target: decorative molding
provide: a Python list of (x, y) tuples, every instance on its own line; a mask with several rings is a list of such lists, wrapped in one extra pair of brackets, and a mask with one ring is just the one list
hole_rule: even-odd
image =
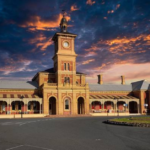
[(58, 94), (57, 93), (53, 93), (53, 90), (51, 93), (47, 93), (47, 98), (49, 98), (53, 96), (53, 97), (58, 98)]

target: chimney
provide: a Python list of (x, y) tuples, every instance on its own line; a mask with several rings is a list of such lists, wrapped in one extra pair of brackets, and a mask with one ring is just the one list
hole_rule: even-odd
[(103, 84), (102, 75), (97, 75), (98, 77), (98, 84)]
[(123, 76), (121, 76), (121, 84), (124, 85), (125, 85), (125, 77)]

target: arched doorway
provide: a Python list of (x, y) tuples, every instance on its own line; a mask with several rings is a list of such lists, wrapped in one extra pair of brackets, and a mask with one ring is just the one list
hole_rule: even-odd
[(54, 97), (50, 97), (49, 100), (49, 114), (52, 115), (56, 115), (56, 98)]
[(0, 114), (7, 114), (7, 102), (3, 101), (0, 101)]
[(114, 103), (110, 101), (106, 101), (104, 104), (104, 109), (109, 110), (113, 110), (114, 108)]
[(84, 99), (81, 97), (79, 97), (78, 100), (78, 114), (85, 114), (85, 112)]
[(20, 101), (12, 101), (11, 106), (11, 113), (14, 114), (19, 114), (24, 112), (24, 102)]
[(97, 101), (93, 101), (92, 104), (92, 110), (93, 112), (97, 112), (100, 111), (101, 107), (101, 102)]
[(117, 111), (118, 109), (120, 113), (121, 112), (125, 111), (125, 108), (124, 104), (127, 104), (123, 101), (119, 101), (118, 103), (117, 101)]
[(138, 107), (137, 103), (138, 102), (132, 101), (130, 102), (129, 103), (129, 113), (138, 113)]

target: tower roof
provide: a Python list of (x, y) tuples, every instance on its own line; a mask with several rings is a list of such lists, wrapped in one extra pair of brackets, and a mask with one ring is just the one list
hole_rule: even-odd
[(67, 19), (65, 17), (65, 13), (63, 13), (63, 18), (61, 20), (60, 24), (60, 28), (61, 32), (67, 32)]

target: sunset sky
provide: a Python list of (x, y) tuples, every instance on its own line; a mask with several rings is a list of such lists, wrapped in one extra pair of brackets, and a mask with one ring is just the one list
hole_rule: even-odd
[(0, 0), (0, 80), (31, 80), (34, 75), (39, 71), (42, 71), (47, 69), (53, 67), (52, 57), (54, 53), (54, 47), (52, 38), (55, 33), (60, 31), (59, 25), (62, 17), (62, 9), (66, 9), (66, 17), (68, 21), (68, 32), (70, 32), (78, 35), (75, 41), (75, 50), (78, 55), (77, 60), (77, 71), (87, 74), (87, 82), (96, 83), (98, 74), (103, 74), (104, 83), (115, 83), (120, 84), (121, 82), (120, 76), (124, 74), (127, 84), (134, 81), (145, 79), (150, 82), (150, 0)]

